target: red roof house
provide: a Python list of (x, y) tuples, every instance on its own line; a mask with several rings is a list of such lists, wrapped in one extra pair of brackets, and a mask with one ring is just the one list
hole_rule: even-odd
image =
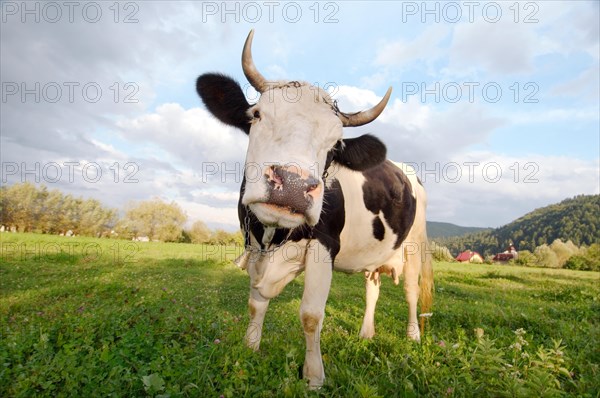
[(483, 263), (483, 257), (477, 252), (469, 250), (466, 250), (459, 254), (456, 258), (457, 261), (462, 262), (479, 263)]

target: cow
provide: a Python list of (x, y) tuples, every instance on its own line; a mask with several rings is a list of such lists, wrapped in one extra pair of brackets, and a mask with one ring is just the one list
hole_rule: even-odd
[(300, 81), (267, 81), (254, 65), (251, 49), (254, 33), (252, 29), (246, 39), (242, 53), (242, 68), (247, 79), (260, 95), (257, 104), (249, 104), (239, 84), (230, 77), (217, 73), (202, 74), (197, 80), (196, 89), (208, 111), (223, 123), (241, 129), (249, 139), (238, 205), (238, 214), (246, 248), (236, 263), (248, 272), (250, 279), (249, 313), (250, 321), (245, 337), (246, 345), (255, 350), (259, 349), (263, 322), (270, 299), (276, 297), (290, 281), (304, 271), (305, 281), (299, 316), (305, 337), (306, 351), (302, 374), (311, 389), (322, 387), (325, 379), (320, 346), (320, 336), (333, 270), (349, 273), (364, 272), (366, 288), (366, 309), (360, 333), (361, 338), (371, 338), (375, 335), (374, 315), (382, 274), (390, 275), (398, 285), (402, 273), (408, 309), (407, 337), (419, 342), (421, 336), (416, 307), (420, 295), (422, 315), (428, 315), (432, 300), (433, 274), (425, 227), (426, 193), (414, 171), (405, 165), (386, 160), (386, 146), (375, 136), (368, 134), (353, 138), (343, 138), (343, 128), (364, 125), (376, 119), (384, 109), (391, 95), (391, 87), (377, 105), (368, 110), (355, 113), (343, 113), (325, 90)]

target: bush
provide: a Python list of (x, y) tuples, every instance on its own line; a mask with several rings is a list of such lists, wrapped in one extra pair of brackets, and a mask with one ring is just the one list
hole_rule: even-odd
[(453, 262), (454, 258), (447, 247), (441, 245), (437, 243), (432, 241), (429, 246), (429, 250), (432, 252), (432, 256), (433, 260), (441, 262), (444, 261), (449, 262)]
[(555, 268), (559, 268), (559, 263), (558, 258), (555, 252), (554, 252), (548, 245), (544, 244), (537, 247), (534, 252), (535, 258), (535, 265), (541, 267)]
[(518, 252), (518, 255), (516, 259), (510, 261), (513, 261), (515, 265), (526, 266), (531, 266), (535, 265), (536, 258), (535, 255), (528, 250), (523, 250)]
[(583, 253), (576, 255), (572, 256), (565, 262), (564, 268), (577, 270), (596, 271), (600, 271), (600, 244), (593, 244), (588, 248), (581, 251)]
[(594, 267), (592, 262), (584, 256), (580, 255), (574, 255), (568, 259), (563, 268), (569, 269), (578, 270), (593, 270)]
[(559, 239), (555, 239), (550, 246), (550, 247), (554, 252), (556, 254), (559, 268), (563, 268), (563, 267), (569, 258), (574, 255), (579, 254), (580, 249), (576, 246), (570, 240), (565, 243)]

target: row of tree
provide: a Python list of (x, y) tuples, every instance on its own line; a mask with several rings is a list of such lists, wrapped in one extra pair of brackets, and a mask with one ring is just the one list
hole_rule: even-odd
[(108, 208), (95, 199), (83, 199), (64, 194), (58, 190), (49, 190), (44, 186), (37, 187), (29, 182), (0, 188), (0, 225), (21, 232), (31, 232), (53, 234), (70, 234), (100, 237), (100, 236), (127, 239), (143, 238), (154, 241), (219, 244), (243, 244), (241, 233), (232, 233), (222, 230), (211, 230), (201, 221), (196, 221), (190, 229), (186, 229), (187, 216), (180, 206), (173, 202), (169, 203), (156, 199), (129, 204), (125, 210), (123, 217), (119, 217), (119, 211)]
[(70, 230), (82, 235), (94, 236), (104, 231), (110, 231), (118, 221), (117, 210), (105, 208), (98, 200), (77, 198), (70, 195), (65, 195), (58, 190), (49, 191), (45, 186), (37, 187), (30, 183), (14, 184), (9, 187), (3, 186), (0, 190), (0, 221), (3, 226), (21, 231), (55, 234), (66, 233)]
[(484, 255), (492, 255), (502, 251), (512, 242), (520, 250), (526, 250), (533, 252), (539, 246), (553, 242), (557, 239), (564, 241), (572, 241), (575, 246), (590, 245), (599, 241), (600, 231), (600, 195), (580, 195), (573, 198), (535, 210), (516, 220), (500, 228), (454, 237), (437, 239), (439, 243), (454, 252), (460, 252), (466, 249), (474, 250)]
[(571, 241), (564, 242), (559, 239), (557, 239), (549, 245), (543, 244), (535, 248), (533, 252), (526, 250), (520, 251), (518, 257), (513, 263), (517, 265), (556, 268), (562, 268), (582, 270), (600, 271), (600, 244), (596, 243), (589, 246), (578, 247)]

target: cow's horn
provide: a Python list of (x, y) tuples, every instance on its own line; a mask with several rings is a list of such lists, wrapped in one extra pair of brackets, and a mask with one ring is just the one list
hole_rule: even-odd
[(354, 127), (364, 125), (369, 123), (376, 119), (382, 112), (386, 106), (391, 95), (392, 87), (389, 87), (385, 95), (379, 103), (371, 109), (352, 114), (348, 114), (341, 112), (338, 113), (338, 115), (343, 124), (344, 127)]
[(258, 92), (262, 93), (266, 90), (268, 85), (266, 80), (257, 70), (253, 61), (251, 50), (252, 41), (254, 33), (253, 28), (249, 33), (244, 45), (242, 56), (242, 63), (243, 71), (246, 77), (250, 83)]

